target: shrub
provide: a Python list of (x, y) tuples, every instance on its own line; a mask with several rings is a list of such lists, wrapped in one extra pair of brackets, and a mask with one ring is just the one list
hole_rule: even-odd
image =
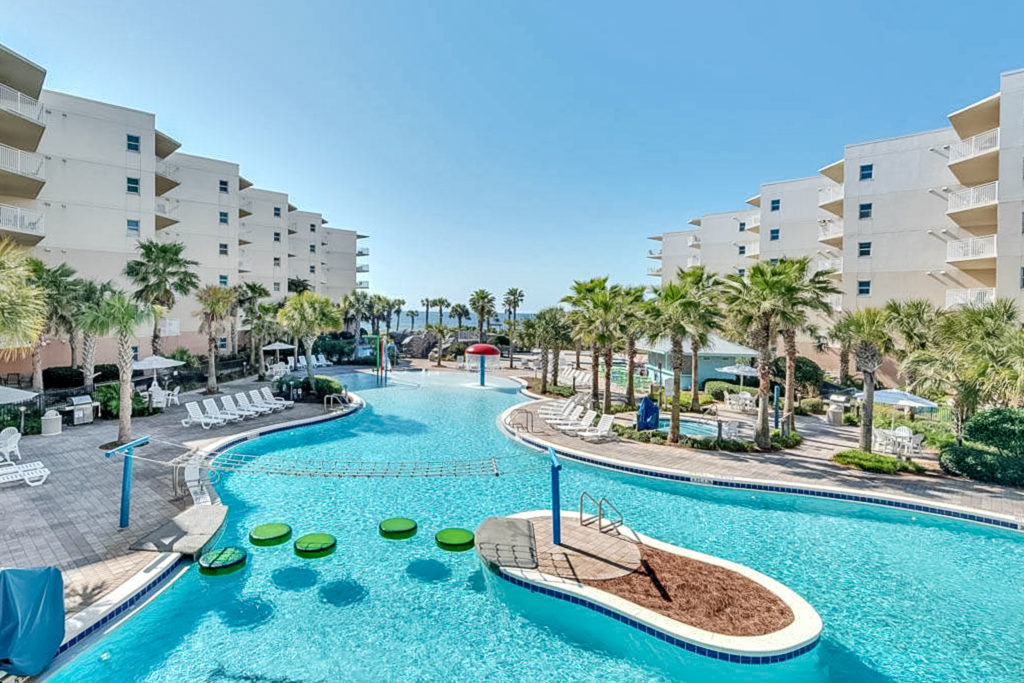
[(782, 434), (780, 430), (773, 430), (770, 437), (773, 450), (783, 450), (798, 447), (802, 442), (803, 438), (798, 432), (792, 431), (785, 435)]
[(823, 414), (825, 411), (825, 404), (822, 398), (806, 398), (799, 401), (798, 406), (801, 409), (807, 414)]
[(964, 430), (964, 437), (969, 440), (983, 444), (998, 451), (1001, 456), (1006, 457), (1014, 456), (1024, 459), (1024, 409), (997, 408), (975, 414), (966, 422)]
[(859, 416), (854, 413), (850, 412), (846, 412), (843, 416), (843, 424), (847, 426), (860, 426), (860, 420)]
[(756, 382), (751, 386), (742, 386), (718, 380), (708, 380), (704, 386), (704, 391), (709, 394), (716, 400), (723, 400), (725, 391), (732, 393), (738, 393), (745, 391), (755, 394), (758, 388)]
[(998, 450), (977, 444), (959, 446), (953, 443), (944, 446), (940, 449), (939, 462), (941, 469), (950, 474), (964, 476), (974, 480), (1010, 486), (1024, 487), (1024, 455), (1016, 454), (1002, 454)]
[(199, 358), (184, 347), (178, 347), (168, 354), (167, 358), (183, 362), (185, 368), (197, 368), (199, 365)]
[[(795, 359), (795, 368), (794, 377), (797, 387), (805, 393), (820, 386), (825, 381), (825, 374), (822, 368), (811, 359), (798, 355)], [(782, 384), (785, 380), (785, 356), (780, 356), (773, 361), (772, 372), (776, 381)]]
[(872, 453), (856, 449), (851, 449), (836, 453), (833, 459), (838, 464), (843, 465), (870, 472), (890, 474), (895, 474), (902, 472), (924, 473), (924, 467), (910, 460), (900, 460), (888, 455)]
[(313, 345), (313, 353), (323, 353), (327, 358), (335, 361), (350, 358), (355, 354), (355, 343), (354, 339), (349, 339), (335, 338), (332, 336), (320, 337)]
[(84, 385), (84, 380), (83, 375), (80, 369), (69, 366), (56, 366), (43, 369), (43, 386), (49, 389), (60, 389), (80, 387)]
[[(752, 442), (740, 440), (726, 439), (719, 441), (712, 437), (689, 437), (685, 435), (681, 435), (679, 446), (703, 450), (720, 450), (734, 452), (753, 452), (756, 447)], [(667, 436), (664, 432), (647, 430), (639, 431), (632, 427), (627, 427), (615, 424), (612, 429), (616, 434), (623, 438), (645, 443), (652, 443), (662, 445), (667, 443)]]
[(947, 444), (955, 443), (956, 439), (951, 425), (934, 420), (917, 419), (911, 420), (901, 417), (894, 420), (893, 413), (884, 409), (879, 413), (877, 409), (881, 406), (876, 406), (876, 412), (873, 423), (874, 428), (889, 429), (893, 427), (906, 426), (916, 433), (922, 433), (925, 437), (923, 443), (926, 447), (938, 449)]
[(330, 394), (341, 393), (344, 391), (344, 386), (335, 378), (323, 375), (314, 375), (314, 386), (311, 392), (308, 376), (288, 375), (274, 382), (275, 391), (286, 391), (289, 385), (294, 385), (296, 389), (301, 389), (303, 393), (309, 395), (311, 394), (321, 398)]
[[(110, 419), (117, 419), (119, 415), (120, 397), (118, 384), (106, 384), (96, 387), (93, 393), (93, 399), (100, 404), (100, 416)], [(161, 412), (160, 408), (151, 408), (147, 399), (137, 392), (133, 392), (132, 399), (132, 417), (139, 417), (147, 416)]]

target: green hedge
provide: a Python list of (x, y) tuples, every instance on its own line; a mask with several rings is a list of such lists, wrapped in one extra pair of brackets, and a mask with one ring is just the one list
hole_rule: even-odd
[(724, 392), (735, 393), (746, 391), (756, 396), (758, 390), (758, 386), (756, 378), (752, 378), (753, 385), (748, 385), (742, 386), (718, 380), (710, 380), (705, 383), (704, 387), (704, 391), (712, 396), (716, 400), (724, 400)]
[[(93, 399), (100, 404), (100, 416), (104, 418), (115, 419), (119, 418), (120, 397), (120, 389), (118, 384), (105, 384), (96, 388), (93, 393)], [(132, 417), (141, 417), (159, 413), (162, 409), (150, 407), (147, 399), (137, 392), (133, 392), (132, 399)]]
[[(74, 368), (70, 366), (54, 366), (43, 369), (43, 386), (47, 389), (55, 389), (76, 388), (84, 385), (84, 377), (80, 368)], [(98, 373), (94, 381), (96, 384), (113, 381), (117, 381), (119, 377), (117, 366), (113, 364), (100, 364), (95, 366), (95, 372)]]
[(838, 464), (843, 465), (870, 472), (892, 474), (903, 472), (924, 473), (924, 467), (910, 460), (899, 460), (892, 456), (868, 452), (856, 449), (851, 449), (836, 453), (833, 459)]
[(819, 398), (806, 398), (799, 401), (798, 407), (807, 414), (825, 414), (825, 404), (823, 399)]
[(289, 384), (293, 384), (296, 389), (300, 389), (307, 395), (311, 393), (321, 398), (330, 394), (341, 393), (345, 390), (341, 382), (332, 377), (321, 375), (314, 375), (314, 388), (313, 392), (310, 391), (310, 385), (308, 376), (287, 375), (274, 383), (275, 390), (280, 391), (286, 391)]
[[(755, 450), (755, 445), (751, 442), (741, 440), (725, 439), (718, 441), (712, 437), (690, 437), (681, 433), (679, 446), (703, 450), (718, 450), (734, 452), (751, 452)], [(613, 425), (613, 431), (620, 437), (644, 443), (663, 444), (667, 443), (667, 433), (655, 430), (649, 430), (639, 431), (632, 427), (627, 427), (620, 425)]]
[(997, 408), (975, 414), (967, 421), (964, 431), (964, 437), (971, 441), (978, 442), (996, 450), (1003, 456), (1015, 456), (1024, 458), (1024, 409)]
[(780, 430), (772, 430), (770, 438), (773, 450), (783, 450), (798, 447), (803, 441), (802, 435), (795, 431), (793, 431), (784, 436)]
[(974, 480), (1024, 488), (1024, 454), (1002, 455), (996, 450), (977, 444), (958, 446), (954, 443), (945, 445), (940, 449), (939, 462), (942, 470), (950, 474), (967, 477)]

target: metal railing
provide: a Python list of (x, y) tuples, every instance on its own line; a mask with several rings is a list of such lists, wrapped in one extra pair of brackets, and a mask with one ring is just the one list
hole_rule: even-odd
[(748, 257), (758, 257), (760, 254), (760, 242), (753, 242), (745, 245), (745, 251), (744, 255)]
[(951, 164), (980, 154), (990, 150), (998, 148), (1000, 143), (1000, 133), (998, 127), (978, 134), (950, 146), (948, 163)]
[(655, 258), (661, 258), (662, 254), (662, 249), (648, 249), (648, 257)]
[(647, 271), (647, 275), (655, 277), (660, 277), (662, 273), (662, 269), (659, 267), (655, 268), (649, 268)]
[(701, 244), (701, 238), (697, 235), (689, 235), (687, 242), (687, 246), (692, 247), (699, 247)]
[(978, 237), (955, 241), (947, 243), (947, 260), (954, 260), (984, 258), (996, 257), (996, 235), (988, 235), (990, 236)]
[(39, 101), (3, 84), (0, 84), (0, 107), (14, 112), (26, 118), (36, 121), (41, 120), (42, 107)]
[(356, 289), (369, 289), (369, 282), (365, 280), (361, 280), (356, 282)]
[(841, 294), (828, 295), (827, 300), (833, 311), (842, 311), (842, 302), (843, 298)]
[(365, 264), (360, 264), (356, 266), (356, 272), (359, 273), (366, 273), (370, 271), (369, 265)]
[(170, 201), (166, 199), (156, 199), (154, 207), (156, 213), (167, 216), (171, 215), (178, 207), (179, 203)]
[(960, 190), (949, 194), (947, 212), (949, 213), (968, 209), (985, 204), (996, 202), (998, 193), (998, 180), (985, 184)]
[(357, 249), (356, 254), (357, 257), (362, 257), (369, 256), (370, 252), (369, 248), (365, 247)]
[(44, 231), (44, 223), (42, 213), (0, 203), (0, 229), (37, 235), (42, 235)]
[(946, 307), (950, 308), (962, 306), (981, 306), (992, 303), (995, 299), (995, 288), (973, 288), (971, 289), (955, 289), (946, 291)]
[(844, 186), (840, 185), (831, 185), (818, 189), (818, 202), (819, 206), (844, 199)]
[(42, 155), (17, 149), (0, 143), (0, 167), (9, 171), (40, 179), (44, 179), (44, 159)]
[(819, 241), (841, 237), (844, 233), (842, 221), (829, 221), (823, 224), (819, 224), (818, 229), (818, 239)]
[(172, 180), (180, 182), (181, 176), (181, 170), (179, 166), (168, 163), (165, 161), (159, 161), (155, 170), (156, 174), (163, 176)]
[(821, 271), (829, 270), (840, 274), (843, 270), (843, 257), (838, 257), (836, 258), (823, 258), (818, 260), (818, 270)]
[(691, 268), (700, 265), (700, 256), (692, 255), (687, 257), (686, 262), (686, 267)]

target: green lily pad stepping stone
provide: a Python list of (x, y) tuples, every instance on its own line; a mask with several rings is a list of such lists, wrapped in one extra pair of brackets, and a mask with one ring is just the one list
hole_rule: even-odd
[(289, 525), (281, 523), (269, 523), (256, 526), (250, 532), (249, 539), (252, 544), (258, 546), (273, 546), (281, 544), (287, 541), (292, 536), (292, 530)]
[(382, 537), (389, 539), (405, 539), (414, 536), (417, 532), (417, 524), (414, 520), (402, 517), (394, 517), (382, 521), (379, 525), (379, 532)]
[(223, 575), (232, 573), (241, 569), (245, 566), (247, 559), (247, 552), (243, 549), (237, 547), (229, 546), (228, 547), (216, 548), (203, 553), (199, 560), (199, 570), (201, 574), (210, 575)]
[(461, 552), (472, 549), (474, 544), (474, 535), (471, 531), (460, 528), (449, 528), (439, 531), (435, 536), (435, 541), (438, 547), (444, 550), (454, 552)]
[(320, 558), (329, 555), (335, 551), (336, 547), (336, 538), (330, 534), (322, 533), (311, 533), (299, 537), (294, 543), (294, 548), (295, 552), (299, 557), (308, 558)]

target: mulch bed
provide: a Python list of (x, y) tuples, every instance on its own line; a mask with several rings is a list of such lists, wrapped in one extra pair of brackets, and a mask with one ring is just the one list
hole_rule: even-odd
[(768, 634), (788, 626), (795, 619), (791, 609), (773, 593), (751, 580), (731, 570), (641, 545), (641, 569), (626, 576), (607, 580), (583, 580), (582, 583), (616, 595), (670, 618), (704, 630), (725, 635), (752, 636)]

